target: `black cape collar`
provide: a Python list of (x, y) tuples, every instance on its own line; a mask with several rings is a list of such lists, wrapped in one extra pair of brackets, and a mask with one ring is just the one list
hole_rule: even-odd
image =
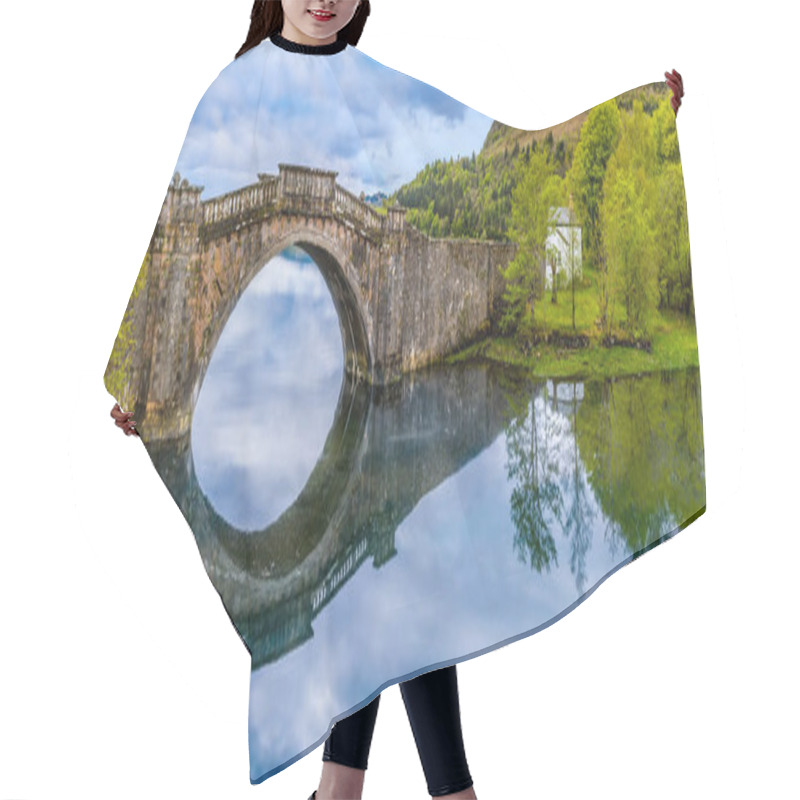
[(271, 42), (275, 45), (287, 51), (315, 55), (326, 55), (340, 52), (346, 48), (348, 43), (346, 39), (338, 39), (331, 43), (319, 45), (315, 45), (301, 44), (290, 40), (282, 36), (279, 32), (275, 32), (269, 37)]

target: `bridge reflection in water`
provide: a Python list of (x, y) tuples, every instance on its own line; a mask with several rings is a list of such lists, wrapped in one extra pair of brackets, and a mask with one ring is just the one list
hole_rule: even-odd
[[(232, 620), (253, 657), (253, 668), (276, 660), (313, 636), (313, 620), (368, 558), (377, 569), (398, 555), (396, 532), (423, 499), (496, 444), (507, 460), (487, 459), (478, 480), (494, 487), (503, 482), (509, 490), (492, 497), (480, 523), (492, 526), (476, 535), (495, 538), (497, 547), (521, 553), (530, 579), (559, 565), (557, 538), (572, 538), (573, 550), (569, 557), (577, 595), (600, 576), (582, 567), (595, 531), (615, 534), (599, 545), (608, 547), (609, 566), (672, 532), (705, 503), (698, 376), (694, 369), (592, 383), (531, 381), (509, 370), (485, 363), (424, 368), (388, 388), (372, 387), (345, 374), (332, 426), (315, 467), (294, 503), (262, 531), (240, 531), (220, 516), (202, 490), (196, 475), (189, 436), (147, 445), (153, 462), (194, 531), (204, 565)], [(482, 564), (468, 565), (475, 581), (481, 579)], [(475, 536), (476, 531), (448, 531), (445, 536)], [(453, 508), (455, 526), (461, 525), (460, 508)], [(656, 412), (661, 422), (654, 430), (648, 427)], [(639, 428), (642, 436), (638, 444), (629, 437)], [(581, 452), (585, 443), (594, 445), (594, 453)], [(612, 406), (625, 400), (624, 415)]]
[[(307, 480), (287, 508), (275, 509), (264, 525), (233, 524), (221, 497), (210, 497), (200, 485), (190, 431), (178, 438), (145, 441), (152, 461), (193, 530), (205, 568), (252, 657), (250, 708), (251, 776), (257, 781), (276, 773), (324, 741), (333, 722), (367, 703), (387, 685), (498, 647), (547, 626), (567, 613), (618, 568), (686, 526), (706, 508), (699, 372), (692, 368), (604, 380), (543, 380), (499, 364), (474, 362), (423, 367), (386, 386), (369, 384), (343, 369), (333, 421)], [(237, 474), (251, 496), (280, 494), (268, 478)], [(290, 391), (274, 412), (287, 422), (303, 406)]]

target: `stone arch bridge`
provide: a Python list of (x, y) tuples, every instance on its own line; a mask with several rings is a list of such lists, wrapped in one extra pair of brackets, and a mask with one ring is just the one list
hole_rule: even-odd
[(431, 239), (405, 222), (405, 207), (394, 206), (383, 215), (335, 182), (336, 172), (279, 163), (279, 175), (258, 174), (258, 182), (205, 201), (199, 198), (204, 187), (191, 185), (176, 172), (169, 187), (148, 249), (149, 263), (144, 287), (133, 300), (133, 346), (128, 367), (128, 382), (134, 398), (134, 417), (149, 439), (178, 437), (188, 430), (203, 378), (222, 330), (248, 283), (271, 259), (292, 244), (302, 249), (315, 261), (328, 286), (338, 314), (343, 343), (345, 370), (357, 379), (382, 386), (461, 347), (491, 328), (505, 284), (499, 268), (507, 266), (516, 251), (515, 243), (465, 239)]

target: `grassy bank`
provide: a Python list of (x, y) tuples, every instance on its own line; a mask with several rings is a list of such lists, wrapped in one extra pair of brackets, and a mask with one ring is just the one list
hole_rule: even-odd
[[(617, 376), (693, 366), (698, 366), (698, 358), (695, 326), (693, 321), (676, 312), (656, 313), (651, 342), (651, 352), (621, 345), (606, 347), (601, 344), (599, 333), (594, 323), (599, 315), (596, 290), (587, 287), (576, 291), (576, 328), (572, 328), (572, 298), (569, 290), (558, 292), (558, 304), (551, 304), (551, 292), (547, 292), (537, 308), (537, 314), (543, 319), (540, 330), (567, 336), (582, 335), (589, 339), (589, 346), (582, 348), (571, 348), (539, 343), (527, 357), (511, 337), (490, 336), (446, 358), (445, 363), (454, 363), (475, 358), (482, 358), (505, 364), (525, 367), (534, 375), (550, 377), (569, 377), (584, 378)], [(615, 322), (619, 327), (621, 320), (615, 314)]]

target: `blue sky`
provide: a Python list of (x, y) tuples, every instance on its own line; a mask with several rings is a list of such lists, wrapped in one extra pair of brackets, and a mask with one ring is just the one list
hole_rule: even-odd
[(411, 179), (427, 162), (479, 152), (493, 120), (426, 83), (384, 65), (351, 46), (338, 54), (313, 56), (285, 51), (266, 40), (224, 68), (201, 99), (195, 111), (174, 169), (193, 183), (204, 186), (203, 200), (257, 181), (257, 172), (278, 173), (278, 162), (302, 164), (337, 171), (337, 182), (353, 193), (382, 191), (388, 194)]

